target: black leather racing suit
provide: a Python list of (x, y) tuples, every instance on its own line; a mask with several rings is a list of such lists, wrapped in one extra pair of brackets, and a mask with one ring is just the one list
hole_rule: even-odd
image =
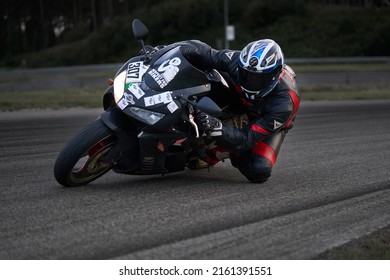
[(246, 113), (250, 122), (242, 129), (237, 128), (230, 126), (224, 126), (222, 130), (222, 136), (217, 137), (217, 144), (231, 152), (231, 159), (233, 166), (237, 167), (243, 175), (247, 177), (250, 182), (265, 182), (271, 174), (272, 168), (276, 161), (278, 153), (287, 131), (292, 128), (300, 103), (300, 96), (295, 79), (295, 74), (291, 68), (285, 65), (279, 78), (279, 82), (273, 90), (267, 97), (254, 99), (244, 93), (238, 83), (238, 67), (240, 51), (226, 50), (216, 50), (202, 42), (194, 40), (186, 41), (181, 47), (181, 51), (188, 61), (198, 68), (203, 70), (210, 69), (216, 69), (223, 73), (228, 82), (231, 92), (229, 98), (234, 104), (239, 113)]

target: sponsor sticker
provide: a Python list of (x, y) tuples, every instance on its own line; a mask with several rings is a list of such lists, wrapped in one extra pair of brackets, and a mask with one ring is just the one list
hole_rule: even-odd
[(159, 88), (163, 88), (166, 87), (171, 80), (173, 80), (180, 70), (178, 66), (181, 64), (181, 59), (178, 57), (174, 57), (174, 58), (166, 60), (159, 66), (157, 70), (153, 69), (147, 73), (156, 81), (156, 83), (161, 87)]
[(163, 103), (163, 99), (161, 94), (157, 94), (159, 95), (154, 95), (153, 97), (155, 105), (156, 104)]
[(171, 102), (172, 100), (172, 98), (171, 93), (173, 92), (168, 91), (160, 94), (154, 95), (153, 96), (153, 97), (155, 104), (159, 104), (162, 103), (167, 104)]
[(173, 92), (169, 91), (166, 91), (168, 92), (161, 93), (164, 104), (166, 104), (172, 102), (172, 98), (171, 93)]
[(126, 99), (127, 98), (122, 98), (117, 104), (120, 109), (123, 110), (129, 105), (129, 104)]
[(176, 111), (178, 108), (178, 107), (174, 101), (171, 101), (167, 106), (168, 110), (172, 113)]
[(164, 88), (168, 83), (166, 81), (157, 70), (153, 69), (147, 73), (149, 73), (149, 74), (156, 82), (160, 87), (160, 88)]
[(154, 98), (153, 96), (149, 96), (151, 97), (146, 97), (144, 98), (145, 106), (147, 107), (155, 105)]
[(137, 83), (132, 83), (128, 88), (129, 91), (138, 99), (139, 99), (146, 94), (145, 93), (142, 89), (141, 89)]
[(171, 94), (172, 92), (170, 91), (166, 91), (168, 92), (165, 92), (151, 96), (149, 96), (144, 98), (145, 106), (151, 106), (159, 104), (167, 104), (172, 102), (173, 100)]
[(135, 104), (135, 102), (132, 94), (125, 92), (125, 100), (129, 103), (133, 105)]

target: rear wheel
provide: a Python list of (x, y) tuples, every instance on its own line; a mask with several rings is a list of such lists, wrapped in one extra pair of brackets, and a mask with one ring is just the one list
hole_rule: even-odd
[(117, 139), (114, 133), (99, 119), (97, 119), (82, 130), (68, 142), (58, 156), (54, 166), (54, 175), (58, 183), (66, 187), (69, 187), (85, 185), (101, 176), (107, 172), (112, 168), (113, 163), (103, 161), (104, 156), (107, 155), (117, 142)]

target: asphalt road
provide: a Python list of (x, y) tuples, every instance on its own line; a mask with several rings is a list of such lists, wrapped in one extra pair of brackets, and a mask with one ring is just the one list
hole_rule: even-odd
[(55, 111), (23, 111), (15, 113), (0, 113), (0, 259), (309, 259), (328, 249), (377, 230), (390, 224), (390, 101), (347, 101), (343, 102), (303, 102), (294, 128), (287, 135), (271, 179), (263, 185), (250, 184), (228, 161), (208, 170), (188, 171), (170, 175), (141, 177), (122, 175), (111, 172), (88, 186), (75, 188), (64, 188), (57, 184), (51, 172), (58, 152), (73, 134), (99, 114), (97, 109), (74, 109)]

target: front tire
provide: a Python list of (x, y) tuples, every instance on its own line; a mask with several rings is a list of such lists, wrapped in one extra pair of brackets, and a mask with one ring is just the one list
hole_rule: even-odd
[(66, 187), (71, 187), (85, 185), (95, 180), (107, 172), (112, 168), (113, 164), (112, 162), (104, 162), (103, 159), (106, 154), (108, 154), (117, 142), (117, 139), (114, 133), (99, 119), (97, 119), (82, 130), (68, 142), (58, 156), (54, 166), (54, 175), (58, 183)]

